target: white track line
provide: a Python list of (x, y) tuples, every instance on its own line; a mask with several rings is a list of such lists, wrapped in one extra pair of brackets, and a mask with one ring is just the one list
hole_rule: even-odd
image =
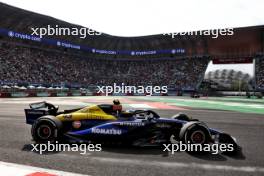
[[(161, 167), (176, 168), (197, 169), (205, 170), (209, 170), (216, 171), (214, 170), (223, 171), (233, 171), (237, 172), (256, 173), (254, 172), (263, 173), (264, 175), (264, 167), (246, 166), (239, 166), (223, 165), (209, 164), (203, 163), (205, 164), (190, 162), (191, 163), (176, 162), (156, 161), (151, 161), (139, 159), (131, 159), (115, 158), (97, 157), (87, 156), (83, 155), (85, 158), (104, 163), (114, 163), (122, 165), (147, 166)], [(58, 154), (59, 156), (75, 158), (78, 156), (73, 155), (63, 154)]]
[(262, 167), (242, 166), (238, 166), (220, 165), (206, 164), (192, 163), (172, 162), (166, 162), (150, 161), (152, 162), (141, 160), (132, 159), (108, 158), (97, 158), (93, 157), (93, 159), (104, 162), (108, 162), (133, 165), (142, 165), (140, 166), (147, 165), (159, 167), (163, 166), (164, 167), (171, 167), (176, 168), (174, 167), (181, 168), (197, 169), (210, 170), (229, 171), (248, 172), (259, 172), (264, 173), (264, 168)]
[(85, 176), (85, 175), (68, 172), (54, 170), (35, 167), (23, 165), (10, 163), (0, 161), (0, 166), (1, 176), (2, 174), (5, 176), (20, 176), (35, 175), (46, 175), (63, 176)]

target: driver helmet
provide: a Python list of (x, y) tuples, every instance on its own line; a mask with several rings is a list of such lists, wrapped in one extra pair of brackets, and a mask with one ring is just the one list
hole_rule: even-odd
[(114, 105), (120, 105), (120, 101), (118, 99), (114, 99), (113, 102)]
[(119, 100), (118, 99), (114, 99), (113, 102), (113, 110), (116, 111), (122, 111), (122, 106)]

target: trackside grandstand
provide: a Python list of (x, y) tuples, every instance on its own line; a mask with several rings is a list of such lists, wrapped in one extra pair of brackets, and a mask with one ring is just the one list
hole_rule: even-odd
[(144, 59), (136, 60), (130, 59), (122, 60), (87, 58), (74, 55), (64, 54), (63, 52), (47, 51), (35, 48), (31, 48), (8, 43), (1, 43), (0, 52), (0, 61), (1, 65), (0, 76), (1, 83), (10, 84), (17, 84), (25, 86), (29, 84), (35, 84), (47, 86), (51, 86), (63, 84), (69, 87), (82, 87), (102, 85), (111, 85), (115, 83), (120, 84), (125, 83), (125, 85), (141, 85), (145, 86), (150, 85), (165, 85), (171, 88), (189, 90), (195, 90), (200, 82), (202, 81), (208, 62), (208, 58), (193, 58), (177, 59), (173, 58), (151, 59)]
[[(89, 36), (83, 39), (78, 36), (43, 36), (43, 38), (31, 34), (31, 27), (44, 27), (48, 25), (54, 26), (58, 25), (62, 27), (75, 28), (79, 29), (84, 27), (58, 20), (54, 18), (31, 12), (0, 3), (0, 11), (3, 16), (8, 16), (8, 18), (0, 18), (0, 78), (1, 92), (9, 92), (19, 87), (21, 91), (30, 86), (39, 87), (50, 88), (50, 90), (61, 87), (69, 89), (73, 89), (88, 88), (94, 90), (96, 86), (103, 86), (117, 84), (122, 84), (134, 86), (168, 86), (169, 91), (173, 91), (181, 94), (182, 91), (197, 91), (204, 77), (205, 72), (210, 59), (215, 63), (233, 63), (252, 63), (255, 59), (255, 85), (252, 86), (260, 91), (264, 90), (264, 60), (263, 56), (264, 30), (264, 26), (254, 26), (234, 29), (234, 35), (230, 36), (219, 36), (216, 40), (210, 36), (186, 35), (181, 35), (173, 37), (161, 34), (157, 35), (137, 37), (121, 37), (105, 34)], [(15, 88), (11, 90), (8, 88)]]

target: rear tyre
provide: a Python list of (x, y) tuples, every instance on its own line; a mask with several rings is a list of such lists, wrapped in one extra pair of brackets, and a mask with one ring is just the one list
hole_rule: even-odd
[(47, 143), (48, 141), (53, 142), (54, 142), (58, 139), (60, 135), (59, 134), (60, 124), (51, 118), (42, 117), (37, 120), (36, 120), (32, 126), (31, 132), (32, 134), (33, 140), (38, 143)]

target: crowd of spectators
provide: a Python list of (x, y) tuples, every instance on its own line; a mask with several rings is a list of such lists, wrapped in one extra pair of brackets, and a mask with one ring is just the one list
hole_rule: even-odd
[(103, 60), (101, 59), (80, 57), (73, 55), (65, 54), (61, 52), (54, 52), (7, 43), (0, 43), (0, 81), (9, 82), (21, 82), (45, 84), (79, 84), (83, 86), (112, 85), (115, 83), (119, 84), (124, 83), (127, 85), (158, 85), (162, 86), (166, 85), (170, 87), (185, 89), (194, 89), (202, 80), (209, 60), (202, 58), (166, 59), (167, 58), (162, 59), (128, 60)]
[(256, 83), (256, 88), (259, 89), (264, 89), (264, 68), (263, 70), (264, 66), (264, 58), (259, 58), (255, 60), (255, 67)]

